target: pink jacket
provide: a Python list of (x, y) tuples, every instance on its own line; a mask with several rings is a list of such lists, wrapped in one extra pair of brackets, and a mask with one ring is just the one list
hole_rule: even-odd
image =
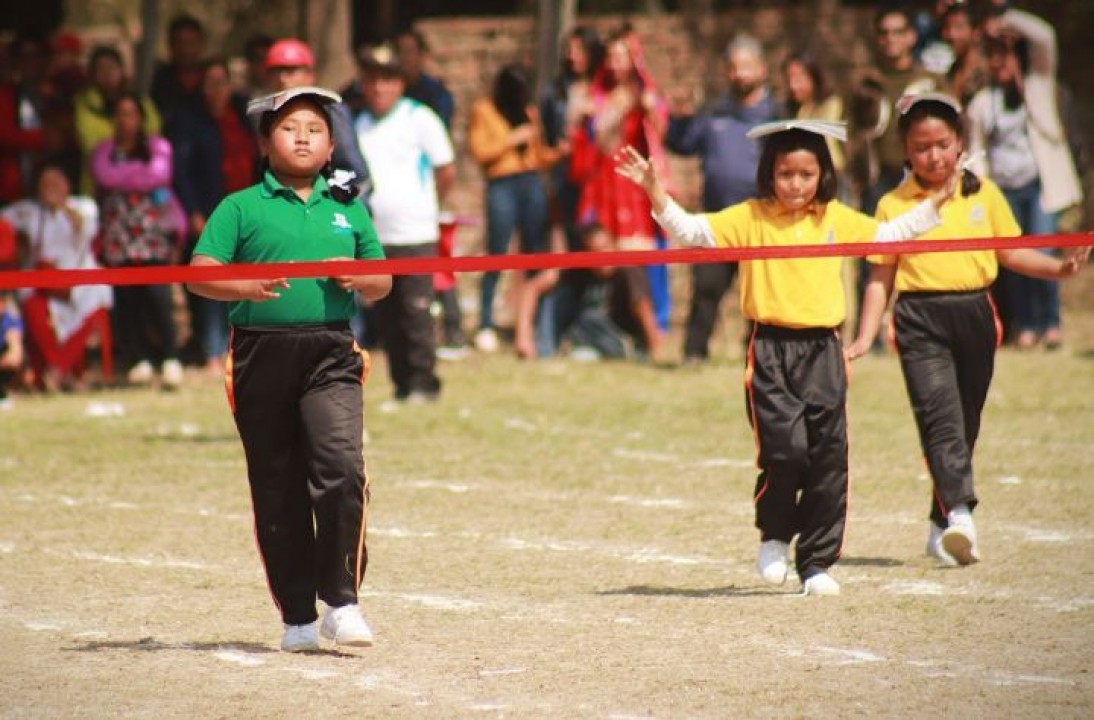
[(180, 242), (184, 239), (187, 223), (186, 216), (171, 187), (173, 170), (173, 150), (171, 144), (162, 136), (150, 135), (148, 141), (151, 158), (147, 163), (137, 160), (112, 161), (116, 145), (113, 139), (104, 141), (94, 148), (89, 159), (91, 175), (99, 193), (112, 191), (146, 193), (162, 189), (169, 194), (170, 211), (176, 236)]

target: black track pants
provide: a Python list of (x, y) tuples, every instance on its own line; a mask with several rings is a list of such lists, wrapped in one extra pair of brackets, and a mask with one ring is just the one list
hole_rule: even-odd
[(846, 414), (847, 375), (841, 345), (834, 329), (797, 330), (757, 325), (750, 342), (746, 372), (746, 390), (750, 419), (757, 438), (759, 472), (754, 495), (756, 522), (763, 540), (789, 541), (797, 534), (796, 567), (802, 580), (825, 570), (837, 561), (843, 541), (848, 497), (848, 452)]
[(367, 355), (358, 349), (348, 326), (233, 329), (228, 371), (228, 395), (246, 456), (255, 520), (255, 531), (271, 592), (286, 624), (306, 624), (316, 620), (316, 598), (333, 607), (355, 602), (367, 561), (365, 534), (368, 491), (363, 458), (363, 382), (367, 372)]
[(934, 489), (930, 512), (930, 519), (941, 527), (947, 527), (946, 515), (955, 505), (963, 503), (972, 508), (977, 504), (973, 479), (972, 456), (980, 428), (981, 415), (993, 374), (995, 353), (1000, 337), (997, 317), (987, 291), (969, 293), (906, 293), (899, 296), (894, 308), (894, 332), (906, 386)]

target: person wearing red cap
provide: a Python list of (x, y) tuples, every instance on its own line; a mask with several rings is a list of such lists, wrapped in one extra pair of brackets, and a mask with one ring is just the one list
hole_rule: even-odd
[[(353, 189), (367, 207), (372, 188), (371, 174), (357, 142), (350, 112), (344, 102), (338, 102), (329, 107), (334, 147), (331, 163), (334, 173), (329, 181), (337, 185)], [(278, 92), (297, 87), (316, 85), (315, 58), (309, 46), (301, 40), (293, 38), (282, 38), (271, 45), (266, 56), (267, 81), (271, 92)]]

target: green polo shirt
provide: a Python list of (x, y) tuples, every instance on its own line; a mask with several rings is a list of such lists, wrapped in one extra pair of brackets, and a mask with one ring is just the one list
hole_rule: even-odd
[[(371, 219), (360, 202), (344, 204), (332, 198), (325, 178), (318, 176), (306, 202), (267, 171), (260, 183), (226, 197), (212, 213), (194, 249), (194, 255), (204, 255), (223, 263), (256, 263), (311, 262), (338, 258), (383, 259), (384, 255)], [(230, 303), (229, 317), (233, 325), (241, 327), (325, 323), (349, 320), (355, 312), (353, 293), (342, 289), (330, 278), (289, 278), (289, 287), (281, 290), (279, 298), (263, 302), (235, 301)]]

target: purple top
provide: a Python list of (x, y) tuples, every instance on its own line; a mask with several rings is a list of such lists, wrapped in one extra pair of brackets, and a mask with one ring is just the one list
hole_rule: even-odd
[(172, 148), (169, 142), (161, 136), (148, 136), (148, 142), (151, 158), (149, 162), (142, 162), (138, 160), (113, 160), (116, 145), (113, 139), (107, 140), (96, 146), (90, 157), (90, 168), (91, 174), (99, 190), (114, 190), (126, 192), (149, 192), (158, 188), (170, 186), (172, 178)]

